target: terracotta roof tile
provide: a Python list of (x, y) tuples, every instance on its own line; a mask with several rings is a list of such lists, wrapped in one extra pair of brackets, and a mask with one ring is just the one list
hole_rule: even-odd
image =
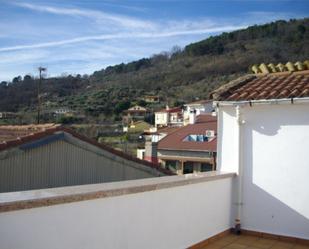
[(212, 93), (213, 100), (238, 101), (252, 100), (271, 99), (290, 98), (305, 97), (309, 97), (309, 70), (303, 70), (305, 71), (275, 73), (264, 74), (248, 75), (244, 81), (244, 76), (238, 80), (239, 84), (237, 84), (237, 80), (230, 83), (218, 89)]
[(194, 105), (205, 104), (210, 103), (213, 101), (211, 100), (197, 100), (199, 101), (195, 101), (190, 103), (185, 104), (185, 106)]
[(158, 111), (156, 111), (156, 113), (160, 113), (161, 112), (166, 113), (164, 112), (171, 113), (175, 113), (182, 112), (182, 111), (181, 107), (173, 107), (175, 108), (163, 109), (162, 109)]
[(304, 89), (300, 94), (300, 97), (304, 97), (309, 95), (309, 88)]
[(217, 131), (217, 118), (211, 115), (204, 114), (198, 116), (196, 124), (191, 124), (180, 128), (165, 137), (158, 142), (158, 149), (175, 150), (199, 151), (211, 151), (215, 152), (217, 147), (217, 139), (215, 138), (208, 142), (203, 142), (183, 141), (188, 135), (197, 134), (205, 134), (205, 130), (212, 130)]
[(171, 133), (179, 129), (181, 127), (174, 126), (176, 127), (166, 127), (158, 128), (157, 132), (160, 133), (170, 134)]

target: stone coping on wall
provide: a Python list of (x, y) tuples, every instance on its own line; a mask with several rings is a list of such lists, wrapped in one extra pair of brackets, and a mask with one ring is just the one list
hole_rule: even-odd
[(221, 179), (235, 177), (236, 173), (231, 173), (215, 171), (198, 173), (175, 176), (167, 176), (156, 178), (151, 178), (107, 183), (72, 186), (56, 188), (32, 190), (16, 192), (0, 193), (0, 212), (6, 212), (24, 209), (40, 207), (75, 202), (94, 199), (111, 197), (132, 194), (163, 189), (210, 181)]

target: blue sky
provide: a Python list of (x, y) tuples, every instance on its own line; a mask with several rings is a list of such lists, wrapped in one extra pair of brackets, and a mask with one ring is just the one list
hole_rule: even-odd
[(48, 76), (56, 76), (64, 73), (75, 74), (91, 73), (107, 66), (138, 59), (169, 50), (175, 45), (183, 47), (189, 43), (203, 39), (209, 36), (242, 28), (255, 24), (267, 23), (274, 20), (309, 17), (309, 0), (275, 0), (216, 0), (131, 0), (90, 0), (18, 1), (0, 0), (0, 80), (10, 80), (15, 76), (28, 74), (37, 75), (36, 68), (41, 65), (48, 67)]

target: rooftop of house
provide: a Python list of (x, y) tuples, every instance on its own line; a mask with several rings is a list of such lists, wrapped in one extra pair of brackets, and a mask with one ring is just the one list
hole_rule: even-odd
[(159, 95), (145, 95), (144, 98), (155, 99), (159, 98)]
[[(300, 64), (303, 66), (297, 66), (298, 64), (287, 63), (285, 67), (282, 63), (275, 66), (271, 64), (266, 65), (262, 63), (258, 68), (256, 65), (251, 68), (256, 74), (249, 74), (232, 81), (212, 92), (211, 96), (214, 100), (221, 101), (241, 101), (260, 100), (275, 99), (298, 98), (309, 97), (309, 62), (306, 64)], [(282, 71), (279, 71), (281, 67)]]
[[(216, 137), (217, 125), (217, 118), (211, 115), (207, 114), (204, 114), (197, 116), (196, 123), (181, 127), (172, 132), (158, 142), (158, 149), (165, 150), (176, 150), (197, 151), (216, 151), (216, 145), (217, 141)], [(207, 141), (197, 141), (187, 140), (188, 136), (204, 135), (208, 129), (214, 131), (215, 135), (214, 137)]]
[(124, 111), (124, 113), (128, 113), (132, 112), (136, 113), (137, 112), (146, 113), (144, 112), (150, 111), (146, 108), (141, 106), (136, 105), (132, 107), (131, 107), (128, 109)]
[(152, 131), (150, 129), (146, 131), (144, 131), (143, 135), (154, 135), (165, 134), (169, 134), (181, 128), (182, 127), (176, 126), (169, 126), (165, 127), (161, 127), (156, 129), (158, 130)]
[(158, 128), (157, 133), (164, 134), (168, 134), (172, 133), (177, 130), (181, 128), (181, 127), (176, 126), (172, 126), (170, 127), (166, 127)]
[(152, 125), (144, 121), (140, 120), (141, 121), (138, 121), (130, 123), (129, 127), (129, 131), (132, 132), (143, 132), (145, 130), (149, 129), (151, 126)]
[[(37, 141), (39, 142), (48, 137), (59, 134), (59, 132), (64, 132), (69, 134), (78, 139), (102, 149), (122, 158), (139, 163), (144, 165), (155, 169), (163, 173), (168, 175), (172, 175), (173, 173), (169, 171), (164, 169), (157, 164), (136, 158), (118, 150), (116, 150), (109, 146), (101, 143), (99, 143), (95, 140), (86, 137), (70, 129), (60, 125), (52, 124), (41, 124), (43, 125), (4, 126), (0, 126), (0, 130), (2, 135), (0, 145), (0, 152), (6, 150), (25, 145), (33, 144)], [(57, 136), (49, 141), (54, 141), (54, 139), (62, 139), (62, 136)], [(45, 143), (38, 143), (40, 147), (40, 145)]]
[(182, 112), (182, 108), (181, 107), (177, 107), (169, 108), (168, 106), (164, 109), (162, 109), (158, 111), (155, 112), (158, 113), (177, 113)]
[(197, 100), (199, 101), (196, 101), (189, 103), (183, 105), (185, 106), (198, 105), (207, 104), (212, 102), (212, 100)]

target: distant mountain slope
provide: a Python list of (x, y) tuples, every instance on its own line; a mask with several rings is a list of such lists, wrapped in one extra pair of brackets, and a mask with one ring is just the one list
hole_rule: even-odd
[[(124, 108), (144, 94), (158, 94), (171, 105), (194, 100), (198, 98), (207, 98), (211, 90), (249, 71), (248, 67), (252, 64), (266, 62), (283, 62), (309, 59), (309, 18), (300, 20), (279, 21), (263, 25), (256, 25), (245, 29), (219, 35), (189, 45), (182, 49), (174, 47), (171, 52), (156, 55), (126, 64), (111, 66), (96, 72), (89, 76), (70, 76), (45, 79), (43, 86), (45, 109), (60, 106), (66, 106), (86, 113), (91, 116), (102, 114), (107, 116), (116, 115)], [(23, 77), (15, 77), (12, 83), (2, 82), (0, 86), (0, 111), (8, 111), (31, 110), (36, 106), (36, 89), (37, 81), (28, 76)]]

